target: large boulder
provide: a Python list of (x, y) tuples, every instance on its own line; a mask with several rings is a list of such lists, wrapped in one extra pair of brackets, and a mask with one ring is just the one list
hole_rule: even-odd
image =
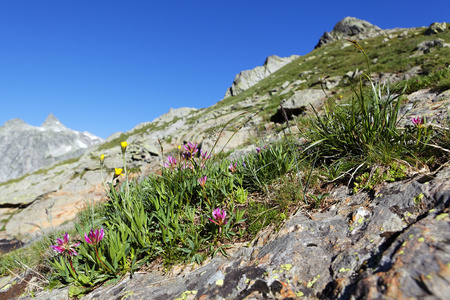
[(225, 98), (232, 96), (235, 96), (251, 87), (262, 80), (286, 65), (299, 57), (298, 55), (293, 55), (289, 57), (284, 58), (275, 55), (267, 57), (267, 58), (263, 66), (257, 67), (251, 70), (246, 70), (241, 72), (237, 74), (231, 87), (226, 91)]
[(307, 89), (295, 91), (293, 95), (289, 98), (283, 100), (281, 104), (283, 108), (279, 107), (276, 113), (271, 117), (270, 121), (277, 123), (284, 123), (287, 117), (289, 121), (294, 116), (300, 115), (304, 112), (311, 106), (318, 109), (322, 105), (326, 95), (322, 90), (316, 89)]
[(442, 23), (435, 22), (430, 25), (425, 32), (426, 35), (430, 35), (439, 33), (443, 32), (447, 29), (447, 25), (446, 22), (442, 22)]
[(383, 30), (376, 26), (366, 21), (351, 17), (347, 17), (337, 23), (334, 28), (331, 32), (325, 32), (319, 40), (318, 44), (315, 47), (315, 49), (320, 47), (331, 42), (347, 37), (349, 38), (360, 39), (372, 37), (382, 34)]

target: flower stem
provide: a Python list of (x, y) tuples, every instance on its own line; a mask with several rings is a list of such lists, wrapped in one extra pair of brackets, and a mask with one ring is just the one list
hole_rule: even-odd
[(73, 266), (72, 260), (71, 259), (69, 255), (68, 258), (68, 259), (71, 266), (72, 270), (74, 273), (75, 274), (77, 274)]
[(202, 186), (205, 196), (206, 199), (209, 205), (211, 206), (211, 204), (207, 197), (206, 192), (204, 186)]
[(98, 253), (97, 248), (95, 245), (94, 247), (97, 258), (108, 271), (111, 272), (111, 271), (104, 263), (99, 257)]

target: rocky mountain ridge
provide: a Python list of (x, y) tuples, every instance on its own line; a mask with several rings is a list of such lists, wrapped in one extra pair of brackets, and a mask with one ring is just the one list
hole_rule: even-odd
[(331, 32), (326, 31), (319, 40), (319, 41), (315, 48), (318, 48), (322, 46), (331, 42), (345, 38), (350, 38), (359, 40), (377, 36), (382, 34), (386, 32), (377, 26), (370, 23), (366, 21), (351, 17), (347, 17), (337, 23), (334, 28)]
[(257, 67), (251, 70), (247, 70), (243, 71), (236, 75), (236, 76), (231, 87), (228, 88), (225, 94), (225, 98), (232, 96), (235, 96), (253, 86), (262, 80), (278, 70), (287, 64), (300, 57), (297, 55), (293, 55), (289, 57), (282, 58), (275, 55), (267, 57), (263, 66)]
[[(105, 286), (87, 296), (87, 299), (106, 299), (131, 296), (146, 299), (295, 299), (302, 297), (314, 299), (406, 298), (445, 299), (450, 281), (449, 217), (448, 212), (450, 203), (449, 170), (445, 168), (433, 174), (413, 174), (409, 181), (387, 184), (373, 193), (359, 193), (351, 196), (343, 186), (330, 192), (336, 203), (330, 210), (314, 214), (312, 218), (300, 211), (291, 218), (278, 233), (268, 230), (260, 233), (250, 245), (234, 245), (230, 258), (217, 257), (200, 267), (188, 266), (175, 267), (168, 273), (156, 270), (126, 278), (116, 286)], [(216, 154), (222, 149), (234, 155), (239, 156), (255, 148), (258, 140), (266, 142), (279, 139), (283, 121), (276, 117), (280, 101), (292, 112), (292, 116), (303, 116), (312, 104), (318, 110), (327, 98), (324, 92), (337, 98), (344, 91), (342, 84), (358, 76), (360, 66), (353, 65), (323, 80), (324, 90), (317, 86), (324, 68), (332, 68), (336, 65), (335, 53), (345, 53), (347, 47), (345, 41), (337, 40), (320, 47), (307, 55), (297, 58), (234, 96), (226, 97), (211, 107), (199, 110), (188, 108), (173, 109), (151, 122), (140, 124), (129, 132), (115, 134), (101, 143), (95, 145), (77, 159), (45, 169), (42, 173), (29, 175), (17, 182), (0, 185), (0, 219), (5, 225), (0, 237), (7, 239), (17, 237), (27, 242), (41, 234), (39, 228), (30, 223), (40, 224), (46, 228), (51, 227), (44, 212), (51, 207), (54, 227), (76, 218), (75, 207), (82, 207), (87, 200), (100, 201), (103, 193), (99, 162), (100, 155), (105, 153), (105, 179), (110, 182), (114, 168), (122, 165), (119, 143), (126, 140), (130, 143), (125, 157), (128, 168), (140, 170), (133, 175), (139, 178), (158, 171), (166, 155), (186, 141), (200, 142), (203, 149), (210, 150), (217, 139)], [(405, 104), (402, 110), (406, 120), (412, 116), (427, 116), (427, 121), (438, 124), (450, 114), (450, 91), (435, 91), (424, 89), (405, 95)], [(412, 40), (419, 35), (419, 29), (400, 29), (381, 32), (370, 42), (380, 42), (380, 51), (384, 51), (383, 45)], [(399, 71), (374, 73), (380, 81), (391, 78), (398, 81), (419, 74), (423, 68), (416, 69), (412, 65)], [(435, 42), (425, 51), (419, 47), (407, 54), (412, 57), (434, 57), (447, 53), (444, 45), (450, 41), (445, 38), (439, 47)], [(67, 288), (37, 295), (36, 299), (67, 298)], [(431, 37), (425, 41), (434, 41), (440, 38)], [(295, 133), (297, 129), (293, 126), (289, 129)]]
[(81, 132), (72, 130), (64, 126), (53, 114), (49, 114), (43, 124), (39, 127), (32, 126), (19, 119), (14, 119), (6, 122), (0, 129), (0, 182), (2, 182), (22, 176), (48, 166), (53, 163), (80, 156), (91, 146), (102, 141), (102, 139), (87, 132)]

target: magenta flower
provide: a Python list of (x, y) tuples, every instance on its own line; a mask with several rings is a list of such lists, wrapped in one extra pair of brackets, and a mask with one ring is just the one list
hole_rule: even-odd
[(192, 143), (190, 142), (184, 145), (183, 146), (186, 151), (182, 154), (184, 158), (189, 159), (193, 157), (196, 152), (197, 154), (198, 150), (197, 146), (198, 147), (197, 143)]
[(168, 157), (167, 155), (167, 162), (165, 163), (165, 167), (168, 168), (174, 169), (176, 167), (177, 163), (177, 162), (176, 158), (173, 157), (169, 155)]
[(200, 151), (202, 160), (205, 161), (211, 158), (211, 155), (207, 155), (207, 151), (202, 152), (204, 151), (202, 150)]
[(71, 245), (69, 245), (69, 234), (66, 232), (62, 239), (60, 238), (56, 239), (57, 245), (51, 245), (50, 247), (57, 252), (61, 254), (67, 254), (71, 256), (74, 256), (78, 255), (78, 254), (75, 249), (77, 247), (81, 244), (80, 243), (76, 243)]
[(233, 163), (231, 163), (228, 167), (228, 168), (232, 173), (236, 171), (237, 169), (237, 161), (233, 166)]
[(209, 218), (210, 221), (219, 226), (219, 233), (221, 233), (222, 226), (227, 224), (226, 217), (226, 211), (219, 208), (215, 208), (217, 209), (214, 209), (212, 214), (213, 218), (214, 219)]
[(421, 126), (422, 124), (423, 126), (424, 120), (424, 119), (420, 117), (414, 118), (416, 117), (412, 117), (411, 120), (413, 124), (417, 127)]
[(258, 148), (257, 146), (256, 151), (258, 154), (261, 152), (261, 148), (259, 147)]
[(104, 232), (103, 228), (100, 228), (100, 230), (98, 229), (94, 231), (93, 229), (90, 230), (89, 235), (86, 232), (84, 236), (85, 237), (85, 241), (89, 244), (96, 245), (102, 240), (104, 236)]
[(199, 184), (203, 187), (205, 186), (207, 180), (207, 176), (205, 176), (203, 177), (198, 179)]

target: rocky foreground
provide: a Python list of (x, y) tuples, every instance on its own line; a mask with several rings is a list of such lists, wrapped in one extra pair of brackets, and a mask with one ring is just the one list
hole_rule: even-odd
[[(234, 245), (229, 257), (218, 256), (201, 266), (178, 266), (165, 273), (157, 267), (125, 277), (115, 286), (101, 286), (82, 299), (288, 299), (447, 299), (450, 294), (450, 166), (433, 174), (425, 175), (418, 174), (409, 180), (386, 184), (373, 193), (361, 193), (349, 196), (346, 187), (334, 189), (329, 197), (334, 204), (326, 211), (310, 214), (300, 211), (290, 218), (277, 233), (269, 229), (261, 233), (251, 243), (244, 245)], [(26, 296), (22, 299), (67, 299), (68, 288)]]

